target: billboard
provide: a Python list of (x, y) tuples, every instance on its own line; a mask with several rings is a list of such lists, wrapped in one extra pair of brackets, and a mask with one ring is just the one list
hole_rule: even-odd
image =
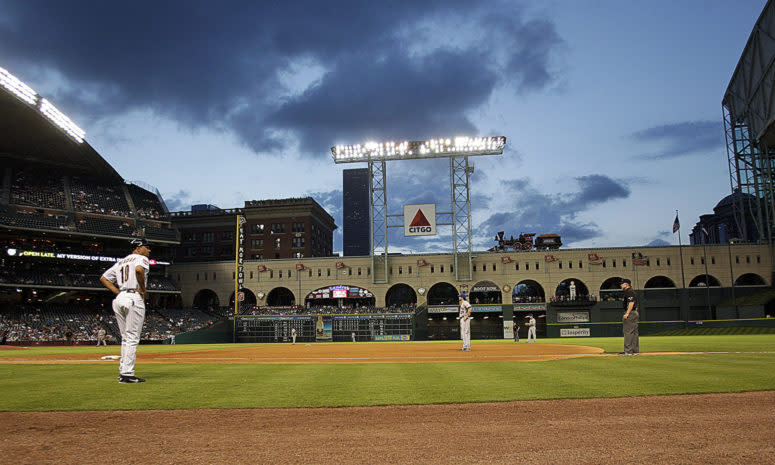
[(421, 204), (417, 205), (404, 205), (404, 232), (405, 236), (421, 236), (436, 235), (436, 213), (435, 204)]

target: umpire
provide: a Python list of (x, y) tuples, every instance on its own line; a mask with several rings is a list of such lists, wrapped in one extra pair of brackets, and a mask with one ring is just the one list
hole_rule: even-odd
[(623, 305), (624, 310), (623, 319), (624, 351), (619, 355), (639, 355), (639, 332), (638, 328), (639, 320), (639, 305), (637, 296), (631, 287), (631, 281), (628, 279), (621, 279), (620, 286), (624, 294)]

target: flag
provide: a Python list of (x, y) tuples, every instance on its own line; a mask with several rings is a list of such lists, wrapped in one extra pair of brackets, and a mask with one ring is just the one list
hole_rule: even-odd
[(429, 265), (429, 263), (424, 259), (418, 259), (417, 262), (417, 266), (420, 267)]
[(295, 265), (297, 271), (301, 271), (307, 269), (307, 267), (303, 264), (300, 263)]
[(504, 264), (512, 263), (514, 260), (509, 256), (502, 256), (501, 258), (501, 262)]
[(335, 267), (337, 268), (335, 269), (340, 269), (347, 268), (347, 265), (343, 262), (336, 262)]
[(680, 229), (680, 224), (678, 216), (678, 214), (677, 213), (673, 224), (672, 232), (675, 233)]
[(709, 237), (709, 233), (705, 227), (703, 225), (702, 230), (706, 237)]

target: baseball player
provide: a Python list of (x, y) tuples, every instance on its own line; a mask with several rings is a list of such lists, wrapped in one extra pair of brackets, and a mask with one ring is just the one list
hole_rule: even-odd
[(292, 344), (295, 344), (296, 340), (296, 329), (294, 328), (291, 329)]
[(150, 246), (145, 238), (138, 238), (130, 242), (133, 248), (132, 254), (120, 260), (103, 273), (100, 280), (103, 285), (116, 295), (113, 301), (112, 306), (121, 335), (121, 355), (118, 382), (123, 383), (136, 383), (145, 382), (145, 379), (136, 377), (134, 371), (136, 353), (145, 316), (145, 303), (149, 265)]
[(515, 322), (515, 323), (513, 331), (514, 338), (514, 342), (517, 343), (519, 342), (519, 332), (520, 326)]
[(106, 337), (106, 330), (103, 328), (101, 326), (97, 332), (97, 347), (99, 347), (101, 342), (104, 346), (107, 346)]
[(459, 314), (461, 337), (464, 344), (460, 351), (471, 351), (470, 334), (470, 322), (472, 306), (466, 299), (466, 294), (460, 294), (459, 297), (460, 307)]
[(531, 342), (531, 336), (532, 338), (532, 342), (535, 343), (536, 341), (536, 321), (533, 315), (534, 314), (530, 314), (526, 317), (529, 318), (527, 325), (529, 329), (528, 330), (528, 337), (526, 342), (529, 343)]

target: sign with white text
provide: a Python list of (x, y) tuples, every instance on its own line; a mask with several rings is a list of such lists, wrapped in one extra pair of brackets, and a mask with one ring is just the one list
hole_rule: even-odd
[(405, 236), (421, 236), (436, 235), (436, 211), (435, 204), (422, 204), (418, 205), (404, 205), (404, 230)]

